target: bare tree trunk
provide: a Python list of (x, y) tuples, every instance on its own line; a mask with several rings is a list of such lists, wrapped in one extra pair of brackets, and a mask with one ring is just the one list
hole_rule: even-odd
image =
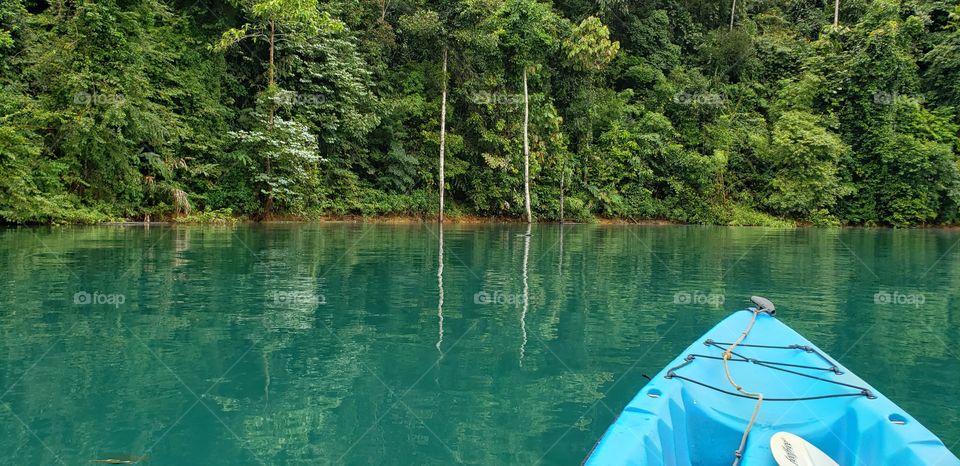
[[(275, 81), (275, 61), (274, 57), (275, 49), (275, 23), (272, 21), (269, 22), (270, 31), (269, 36), (269, 46), (268, 48), (269, 52), (268, 73), (268, 88), (273, 86)], [(269, 113), (270, 112), (269, 123), (271, 130), (273, 125), (274, 111), (273, 106), (271, 102)]]
[(445, 147), (445, 129), (446, 109), (447, 87), (447, 46), (444, 44), (443, 53), (443, 72), (442, 77), (443, 81), (442, 88), (441, 117), (440, 128), (440, 147), (439, 170), (439, 205), (438, 222), (442, 224), (444, 217), (444, 194), (445, 186), (444, 169)]
[(733, 0), (732, 3), (730, 19), (729, 30), (731, 31), (733, 30), (734, 20), (736, 5), (736, 0)]
[(527, 222), (532, 224), (532, 219), (530, 195), (529, 160), (529, 139), (528, 135), (529, 117), (529, 102), (527, 76), (527, 69), (524, 67), (523, 76), (524, 106), (523, 141), (524, 159), (524, 186), (525, 206)]
[(834, 15), (834, 19), (833, 26), (834, 30), (838, 29), (839, 23), (839, 14), (840, 0), (836, 0), (835, 3)]
[[(270, 21), (269, 46), (268, 83), (268, 90), (273, 87), (275, 80), (275, 61), (274, 57), (275, 45), (275, 25), (274, 21)], [(273, 206), (273, 200), (272, 191), (268, 186), (268, 190), (264, 204), (264, 217), (270, 217)], [(268, 132), (272, 132), (274, 127), (275, 109), (272, 100), (268, 106), (269, 110), (268, 125)], [(272, 173), (272, 165), (269, 155), (266, 160), (266, 174), (269, 175)]]

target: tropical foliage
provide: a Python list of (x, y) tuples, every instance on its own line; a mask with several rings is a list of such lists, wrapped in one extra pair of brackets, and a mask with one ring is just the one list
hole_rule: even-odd
[(441, 100), (446, 95), (444, 178), (447, 214), (525, 218), (525, 171), (529, 172), (530, 207), (537, 221), (588, 220), (599, 216), (704, 223), (751, 224), (788, 220), (802, 223), (907, 225), (957, 223), (960, 218), (960, 169), (957, 164), (960, 105), (960, 5), (942, 0), (842, 0), (838, 27), (833, 26), (834, 2), (778, 0), (735, 3), (699, 1), (477, 0), (201, 0), (195, 3), (158, 0), (0, 0), (0, 220), (18, 223), (95, 222), (110, 219), (155, 219), (228, 212), (245, 217), (397, 214), (435, 216), (438, 207)]

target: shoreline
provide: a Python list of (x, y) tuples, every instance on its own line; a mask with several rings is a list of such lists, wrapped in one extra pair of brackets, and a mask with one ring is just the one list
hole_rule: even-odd
[[(11, 227), (23, 226), (27, 227), (50, 226), (95, 226), (99, 225), (116, 226), (175, 226), (263, 224), (361, 223), (391, 225), (437, 224), (436, 216), (416, 215), (333, 215), (311, 216), (277, 215), (264, 220), (246, 216), (232, 217), (219, 217), (196, 220), (189, 217), (173, 218), (155, 221), (131, 220), (118, 220), (93, 223), (31, 224), (0, 223), (0, 226)], [(899, 227), (884, 225), (846, 225), (824, 226), (795, 222), (789, 225), (734, 225), (689, 223), (675, 220), (657, 219), (635, 219), (608, 217), (596, 217), (587, 221), (564, 221), (562, 225), (635, 226), (703, 226), (794, 229), (813, 228), (844, 229), (932, 230), (960, 230), (960, 224), (934, 224)], [(444, 217), (444, 225), (522, 225), (526, 223), (522, 217), (481, 216), (477, 215), (458, 215)], [(537, 225), (561, 225), (556, 219), (546, 221), (533, 221)]]
[[(330, 216), (308, 217), (279, 216), (266, 219), (239, 217), (209, 221), (170, 220), (146, 221), (130, 220), (101, 222), (89, 225), (213, 225), (242, 224), (285, 224), (360, 223), (392, 225), (438, 224), (436, 217), (408, 216), (358, 216)], [(708, 225), (658, 219), (642, 219), (638, 220), (609, 218), (596, 218), (589, 221), (578, 221), (570, 220), (561, 223), (567, 225), (638, 225), (653, 226)], [(521, 218), (469, 215), (471, 216), (444, 217), (443, 225), (523, 225), (527, 223)], [(555, 220), (543, 221), (534, 220), (533, 225), (559, 225), (561, 222)], [(63, 224), (66, 226), (83, 224)], [(30, 226), (40, 226), (38, 223)]]

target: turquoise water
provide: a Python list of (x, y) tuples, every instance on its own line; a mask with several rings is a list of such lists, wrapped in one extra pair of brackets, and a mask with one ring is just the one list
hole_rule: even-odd
[(624, 405), (651, 375), (731, 310), (747, 306), (750, 294), (765, 295), (777, 303), (781, 318), (907, 410), (960, 453), (960, 407), (955, 392), (960, 379), (960, 230), (776, 229), (679, 226), (534, 226), (528, 238), (524, 226), (445, 226), (441, 235), (436, 225), (280, 224), (227, 227), (113, 227), (0, 229), (0, 394), (0, 464), (88, 464), (93, 460), (145, 455), (149, 464), (578, 464)]

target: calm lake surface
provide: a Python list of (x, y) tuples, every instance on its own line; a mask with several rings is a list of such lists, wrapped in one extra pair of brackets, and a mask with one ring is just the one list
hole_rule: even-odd
[(911, 413), (960, 454), (960, 230), (780, 229), (674, 226), (535, 225), (529, 238), (523, 225), (445, 226), (442, 234), (436, 225), (277, 224), (241, 226), (116, 226), (0, 229), (0, 464), (79, 464), (98, 459), (145, 455), (151, 464), (578, 464), (643, 382), (730, 311), (748, 306), (751, 293), (766, 296), (778, 304), (778, 316)]

